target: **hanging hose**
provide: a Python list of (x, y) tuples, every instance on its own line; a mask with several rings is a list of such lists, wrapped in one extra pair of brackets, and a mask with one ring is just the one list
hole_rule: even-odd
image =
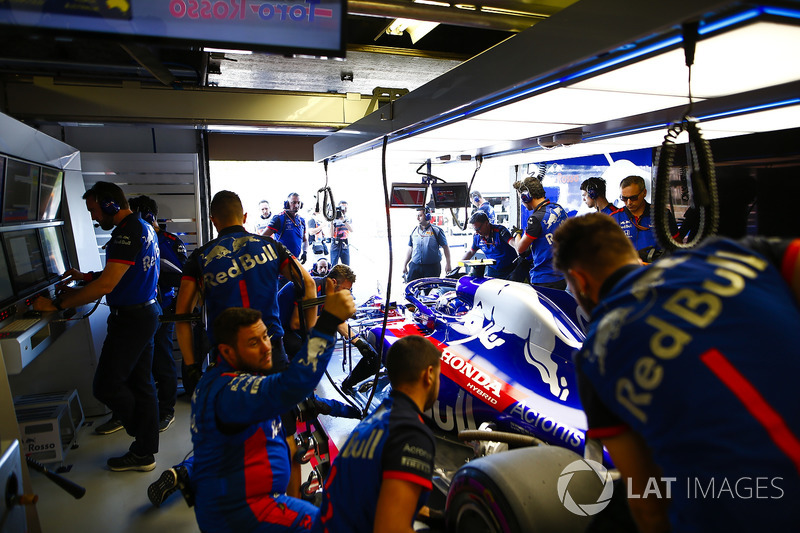
[[(669, 127), (659, 153), (654, 198), (655, 227), (656, 237), (660, 246), (667, 252), (694, 247), (708, 237), (716, 234), (719, 216), (719, 204), (713, 159), (709, 143), (702, 136), (696, 119), (690, 116), (693, 106), (691, 87), (691, 77), (697, 39), (698, 22), (690, 22), (682, 26), (685, 60), (688, 71), (688, 89), (689, 105), (682, 119)], [(691, 207), (696, 210), (699, 222), (697, 231), (692, 235), (687, 243), (680, 242), (670, 233), (668, 208), (669, 200), (669, 171), (672, 166), (676, 149), (675, 140), (683, 131), (688, 132), (691, 176), (688, 185)]]
[[(465, 217), (463, 225), (458, 221), (458, 208), (451, 208), (451, 214), (454, 226), (455, 225), (462, 231), (466, 231), (469, 218), (469, 207), (468, 205), (464, 207), (465, 211)], [(476, 156), (476, 166), (471, 179), (468, 185), (467, 198), (470, 198), (471, 188), (477, 173), (481, 167), (482, 161), (482, 156)]]
[[(323, 163), (324, 164), (325, 178), (325, 186), (317, 190), (315, 211), (320, 212), (327, 221), (333, 221), (335, 217), (335, 204), (331, 188), (328, 185), (328, 159), (325, 159)], [(320, 211), (320, 195), (322, 195), (322, 208)]]
[(386, 296), (384, 302), (384, 313), (381, 334), (378, 345), (380, 347), (379, 356), (379, 365), (374, 377), (369, 398), (365, 405), (362, 417), (366, 416), (377, 389), (378, 381), (383, 362), (385, 346), (384, 341), (388, 321), (389, 307), (393, 269), (393, 258), (392, 237), (390, 213), (389, 191), (387, 178), (386, 163), (386, 156), (388, 140), (388, 136), (384, 136), (382, 147), (382, 175), (384, 192), (385, 208), (387, 228), (387, 234), (389, 250), (389, 268), (386, 292)]

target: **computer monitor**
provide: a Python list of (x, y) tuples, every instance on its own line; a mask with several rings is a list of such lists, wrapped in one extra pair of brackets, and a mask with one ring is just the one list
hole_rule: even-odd
[(8, 158), (6, 165), (6, 176), (4, 186), (2, 223), (14, 223), (38, 220), (38, 204), (39, 182), (41, 167), (24, 162)]
[(57, 280), (64, 272), (70, 268), (70, 265), (63, 235), (63, 230), (61, 226), (54, 226), (39, 229), (40, 241), (42, 245), (42, 249), (44, 262), (47, 278), (51, 281)]
[(431, 183), (433, 203), (435, 208), (459, 208), (469, 206), (468, 197), (468, 186), (466, 182), (463, 183)]
[(14, 300), (14, 289), (11, 280), (11, 278), (6, 260), (5, 252), (4, 254), (2, 244), (0, 241), (0, 306), (4, 306)]
[(393, 183), (390, 195), (390, 207), (411, 208), (419, 209), (425, 207), (427, 188), (427, 184), (417, 183)]
[(12, 285), (18, 296), (24, 296), (47, 284), (47, 278), (36, 230), (35, 229), (3, 232), (3, 239), (10, 269)]
[(61, 202), (63, 178), (63, 172), (59, 170), (46, 167), (42, 167), (39, 203), (39, 220), (53, 220), (57, 218), (58, 213)]

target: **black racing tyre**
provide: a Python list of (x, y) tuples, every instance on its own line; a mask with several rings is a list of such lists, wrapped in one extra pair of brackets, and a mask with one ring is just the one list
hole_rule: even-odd
[[(582, 457), (567, 449), (554, 446), (538, 446), (502, 452), (471, 461), (460, 468), (454, 477), (448, 492), (445, 516), (448, 533), (583, 533), (591, 522), (591, 516), (581, 516), (569, 511), (559, 497), (558, 482), (565, 469), (573, 463), (583, 461)], [(597, 496), (602, 485), (597, 478), (593, 481), (590, 476), (573, 478), (570, 474), (569, 491), (577, 501), (587, 501)]]

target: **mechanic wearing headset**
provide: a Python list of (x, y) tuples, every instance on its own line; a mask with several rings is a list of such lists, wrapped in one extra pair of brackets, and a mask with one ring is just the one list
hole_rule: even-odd
[(275, 233), (279, 234), (277, 240), (285, 246), (293, 255), (299, 259), (300, 263), (305, 263), (307, 256), (307, 250), (308, 244), (305, 220), (299, 214), (299, 210), (302, 208), (303, 204), (298, 193), (290, 193), (284, 203), (284, 210), (273, 218), (266, 229), (261, 234), (271, 238)]
[(335, 291), (331, 280), (326, 285), (326, 306), (303, 348), (286, 370), (278, 374), (266, 375), (272, 368), (271, 345), (267, 328), (256, 309), (230, 308), (222, 312), (214, 322), (220, 357), (217, 363), (202, 376), (192, 399), (192, 439), (195, 451), (192, 478), (196, 491), (195, 515), (201, 531), (228, 532), (276, 532), (309, 531), (319, 512), (313, 504), (285, 495), (290, 477), (290, 451), (280, 417), (311, 393), (326, 369), (335, 345), (334, 337), (337, 325), (354, 314), (356, 308), (348, 290)]
[[(380, 368), (379, 355), (370, 344), (353, 333), (345, 321), (338, 328), (338, 332), (354, 346), (360, 353), (362, 357), (349, 376), (343, 380), (341, 385), (345, 392), (351, 392), (355, 385), (375, 374)], [(299, 320), (293, 283), (289, 283), (280, 290), (278, 297), (281, 321), (285, 330), (284, 343), (290, 359), (304, 341)], [(351, 289), (356, 280), (356, 276), (349, 266), (340, 264), (333, 267), (326, 277), (314, 277), (319, 295), (324, 290), (326, 279), (332, 279), (336, 290)], [(336, 412), (333, 416), (351, 416), (348, 408), (344, 413)]]
[(516, 236), (515, 243), (517, 251), (521, 256), (530, 249), (532, 263), (529, 273), (529, 281), (531, 285), (560, 289), (566, 289), (566, 284), (563, 275), (554, 268), (552, 262), (552, 234), (567, 218), (566, 212), (559, 204), (553, 203), (546, 199), (544, 189), (540, 180), (532, 176), (528, 176), (522, 181), (514, 182), (513, 187), (519, 192), (521, 201), (531, 213), (528, 219), (526, 228), (521, 236)]
[(489, 265), (486, 270), (486, 276), (495, 278), (508, 279), (514, 269), (518, 255), (514, 245), (514, 239), (508, 229), (501, 225), (492, 224), (484, 211), (477, 211), (471, 216), (470, 221), (475, 232), (471, 249), (467, 250), (461, 261), (465, 261), (471, 259), (479, 249), (483, 251), (485, 257), (496, 261), (495, 265)]
[[(663, 251), (657, 242), (653, 225), (651, 206), (645, 199), (647, 192), (644, 179), (640, 176), (632, 175), (623, 179), (620, 184), (621, 196), (623, 207), (611, 214), (626, 235), (631, 240), (641, 259), (647, 262), (651, 262), (662, 255)], [(669, 231), (674, 237), (678, 238), (678, 227), (672, 212), (668, 210)]]
[(326, 258), (323, 257), (318, 259), (309, 272), (312, 277), (324, 277), (328, 275), (329, 271), (329, 264)]
[(101, 273), (82, 273), (74, 269), (67, 272), (67, 281), (75, 280), (89, 282), (82, 288), (65, 292), (53, 300), (39, 296), (32, 307), (38, 311), (59, 311), (92, 302), (105, 296), (110, 312), (107, 322), (107, 335), (102, 348), (93, 383), (93, 391), (96, 398), (108, 406), (120, 419), (128, 434), (135, 438), (125, 456), (109, 458), (106, 465), (113, 471), (152, 471), (156, 465), (154, 454), (158, 452), (159, 436), (158, 406), (152, 376), (153, 341), (161, 311), (156, 297), (160, 266), (157, 238), (153, 227), (130, 209), (123, 190), (115, 184), (99, 181), (83, 195), (92, 218), (105, 230), (113, 229), (106, 251), (106, 265)]
[(406, 282), (425, 277), (438, 277), (441, 272), (441, 259), (443, 250), (445, 259), (445, 271), (449, 272), (451, 268), (450, 251), (444, 231), (440, 227), (430, 224), (431, 210), (427, 208), (418, 208), (417, 213), (417, 219), (420, 225), (411, 232), (409, 239), (409, 246), (404, 265), (403, 273), (406, 277)]
[[(276, 370), (281, 370), (288, 362), (283, 347), (283, 329), (280, 322), (277, 300), (279, 274), (304, 287), (305, 298), (310, 299), (316, 297), (316, 285), (311, 277), (284, 246), (270, 237), (258, 236), (247, 232), (243, 226), (246, 219), (239, 196), (230, 191), (219, 191), (210, 203), (211, 220), (220, 236), (196, 249), (186, 262), (175, 308), (178, 314), (191, 313), (199, 296), (203, 295), (203, 304), (206, 309), (208, 338), (213, 347), (216, 342), (213, 332), (213, 320), (227, 307), (252, 307), (261, 311), (271, 337), (273, 364)], [(199, 361), (195, 361), (194, 341), (190, 324), (186, 322), (178, 322), (176, 328), (178, 341), (185, 362), (194, 375), (199, 375)], [(310, 324), (316, 317), (316, 310), (312, 308), (306, 312)]]
[(325, 485), (319, 519), (314, 528), (317, 532), (385, 533), (412, 532), (412, 523), (425, 502), (432, 487), (433, 462), (435, 451), (434, 439), (431, 429), (425, 424), (423, 412), (431, 408), (438, 396), (440, 375), (440, 351), (425, 337), (411, 335), (398, 339), (388, 351), (386, 366), (392, 391), (379, 407), (355, 428), (337, 456)]
[(566, 276), (571, 290), (591, 319), (584, 346), (575, 356), (580, 395), (588, 420), (587, 438), (601, 439), (626, 482), (631, 510), (641, 532), (671, 531), (796, 531), (800, 520), (800, 404), (796, 395), (800, 363), (796, 349), (800, 341), (800, 240), (752, 238), (737, 242), (725, 239), (711, 240), (701, 247), (675, 253), (648, 266), (641, 266), (639, 255), (616, 223), (605, 215), (591, 214), (567, 220), (554, 235), (555, 264)]
[(485, 213), (488, 219), (491, 224), (496, 224), (496, 215), (494, 209), (488, 201), (484, 199), (479, 191), (473, 191), (470, 193), (471, 201), (473, 204), (477, 211), (481, 211)]
[(606, 183), (604, 179), (599, 177), (590, 177), (582, 182), (580, 187), (581, 191), (582, 199), (586, 205), (596, 211), (610, 215), (617, 210), (615, 206), (606, 199)]

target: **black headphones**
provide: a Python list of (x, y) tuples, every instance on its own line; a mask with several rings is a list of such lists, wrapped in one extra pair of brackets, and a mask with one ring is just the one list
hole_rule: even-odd
[(120, 207), (113, 199), (109, 198), (97, 198), (98, 203), (102, 212), (105, 214), (112, 216), (116, 215), (120, 211)]
[(422, 209), (424, 209), (424, 220), (429, 221), (432, 219), (432, 212), (430, 208), (426, 207)]
[(151, 212), (147, 211), (148, 212), (141, 213), (141, 215), (143, 219), (151, 224), (154, 224), (156, 219), (155, 215)]
[[(294, 196), (298, 196), (299, 198), (299, 195), (295, 193), (291, 193), (284, 202), (284, 210), (289, 210), (290, 208), (288, 198)], [(303, 202), (301, 201), (298, 209), (302, 209), (303, 207)]]

